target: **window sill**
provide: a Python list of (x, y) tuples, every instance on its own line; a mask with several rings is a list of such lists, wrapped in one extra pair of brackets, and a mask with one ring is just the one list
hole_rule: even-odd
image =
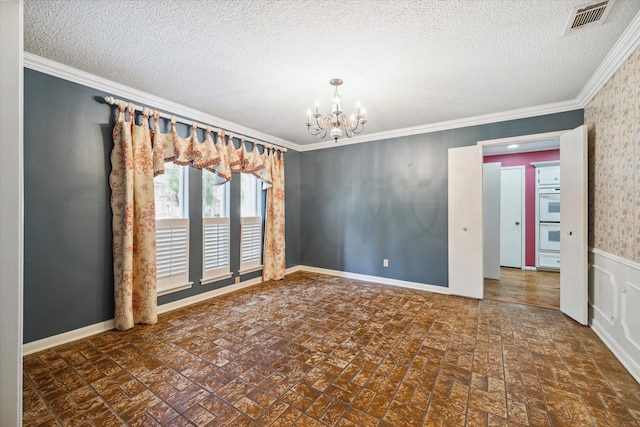
[(172, 293), (191, 288), (193, 284), (193, 282), (189, 282), (183, 285), (175, 286), (166, 289), (160, 290), (157, 291), (157, 296), (163, 296)]
[(262, 270), (264, 266), (260, 265), (258, 266), (240, 270), (238, 272), (239, 275), (249, 274), (250, 273)]
[(200, 280), (200, 284), (202, 285), (206, 285), (214, 282), (230, 278), (234, 275), (232, 273), (228, 273), (226, 274), (225, 274), (208, 278), (204, 278)]

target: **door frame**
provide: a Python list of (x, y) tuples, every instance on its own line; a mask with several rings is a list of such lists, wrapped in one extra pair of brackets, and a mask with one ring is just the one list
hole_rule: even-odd
[[(531, 134), (513, 137), (502, 138), (489, 140), (483, 140), (477, 141), (477, 145), (481, 146), (483, 150), (486, 147), (507, 145), (516, 143), (517, 144), (524, 144), (530, 142), (534, 142), (547, 139), (552, 139), (557, 138), (574, 129), (563, 130), (543, 133), (535, 134)], [(484, 294), (484, 278), (482, 281), (482, 294)], [(523, 266), (526, 265), (523, 258)]]
[[(525, 207), (526, 201), (526, 170), (524, 165), (519, 165), (517, 166), (501, 166), (501, 172), (506, 169), (516, 169), (521, 171), (521, 186), (520, 190), (521, 196), (520, 200), (521, 202), (520, 217), (521, 226), (520, 233), (521, 263), (520, 269), (525, 269), (526, 263), (525, 253), (526, 245), (526, 211)], [(500, 249), (502, 252), (502, 247)], [(502, 188), (501, 193), (502, 195)]]

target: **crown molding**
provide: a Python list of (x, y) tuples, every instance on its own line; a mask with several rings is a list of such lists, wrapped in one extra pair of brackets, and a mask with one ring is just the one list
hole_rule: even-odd
[(202, 122), (266, 142), (282, 146), (300, 152), (304, 152), (414, 135), (500, 122), (564, 112), (584, 108), (640, 44), (640, 11), (618, 40), (575, 99), (549, 104), (429, 124), (374, 133), (341, 140), (338, 144), (330, 140), (309, 144), (300, 145), (202, 112), (191, 108), (70, 67), (27, 52), (24, 53), (24, 66), (34, 70), (100, 90), (176, 114), (180, 114), (198, 122)]
[(628, 58), (640, 45), (640, 12), (638, 12), (620, 37), (606, 56), (600, 65), (575, 99), (582, 109), (589, 103)]
[(337, 144), (332, 141), (325, 141), (301, 146), (301, 151), (310, 151), (368, 142), (428, 133), (479, 125), (539, 116), (575, 110), (583, 108), (577, 102), (572, 100), (537, 106), (465, 118), (418, 126), (398, 129), (389, 131), (374, 133), (342, 140)]
[(297, 151), (301, 150), (300, 146), (291, 142), (233, 122), (228, 121), (186, 106), (121, 84), (80, 70), (68, 66), (28, 52), (24, 52), (24, 67), (85, 86), (105, 92), (115, 97), (119, 97), (176, 115), (183, 116), (197, 122), (224, 129), (256, 140), (273, 144)]

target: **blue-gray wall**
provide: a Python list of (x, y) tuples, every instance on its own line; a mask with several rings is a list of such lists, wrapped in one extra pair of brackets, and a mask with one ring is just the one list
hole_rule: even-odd
[[(108, 178), (111, 169), (109, 157), (112, 146), (111, 132), (114, 124), (115, 110), (100, 100), (106, 93), (31, 70), (25, 69), (24, 116), (25, 233), (24, 276), (24, 343), (29, 342), (111, 319), (114, 311), (110, 193)], [(194, 282), (193, 288), (161, 297), (157, 301), (162, 304), (232, 284), (234, 278), (202, 286), (200, 282), (202, 265), (201, 236), (201, 170), (189, 167), (190, 251), (190, 280)], [(299, 191), (300, 154), (289, 149), (285, 156), (287, 266), (299, 265)], [(239, 267), (240, 213), (240, 180), (234, 176), (230, 186), (231, 218), (231, 272), (237, 272)], [(241, 276), (243, 281), (260, 276), (260, 271)], [(180, 125), (177, 130), (184, 138), (190, 130)]]
[[(287, 266), (306, 265), (445, 286), (447, 282), (447, 148), (474, 144), (481, 140), (569, 129), (583, 124), (583, 111), (578, 111), (360, 144), (300, 153), (289, 150), (285, 156)], [(110, 191), (108, 181), (115, 110), (99, 101), (106, 93), (31, 70), (25, 70), (25, 218), (24, 341), (29, 342), (108, 320), (113, 318), (113, 272), (112, 268)], [(193, 288), (158, 298), (162, 304), (232, 284), (233, 278), (201, 287), (201, 171), (190, 167), (190, 278), (194, 283)], [(239, 264), (239, 178), (231, 181), (231, 272), (237, 271)], [(382, 268), (382, 258), (389, 258), (389, 268)], [(179, 126), (178, 132), (185, 137), (189, 129)], [(242, 277), (246, 280), (260, 275), (256, 272)]]
[[(441, 286), (448, 285), (448, 248), (447, 235), (448, 219), (447, 156), (448, 148), (473, 145), (478, 141), (570, 129), (583, 125), (583, 110), (469, 127), (353, 145), (340, 146), (340, 142), (333, 148), (301, 153), (300, 170), (301, 205), (300, 216), (300, 263), (304, 265)], [(389, 259), (389, 268), (383, 268), (383, 258)]]

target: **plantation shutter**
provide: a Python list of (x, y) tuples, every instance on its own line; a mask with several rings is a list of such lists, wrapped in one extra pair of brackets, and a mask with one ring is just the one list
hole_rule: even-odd
[(229, 262), (230, 229), (229, 218), (203, 218), (203, 280), (207, 280), (229, 274), (230, 271)]
[(261, 267), (262, 245), (262, 219), (259, 217), (245, 217), (241, 219), (241, 264), (240, 271), (254, 269)]
[(166, 219), (156, 221), (156, 254), (157, 284), (158, 292), (160, 293), (176, 286), (185, 285), (188, 281), (188, 248), (189, 226), (188, 219)]

